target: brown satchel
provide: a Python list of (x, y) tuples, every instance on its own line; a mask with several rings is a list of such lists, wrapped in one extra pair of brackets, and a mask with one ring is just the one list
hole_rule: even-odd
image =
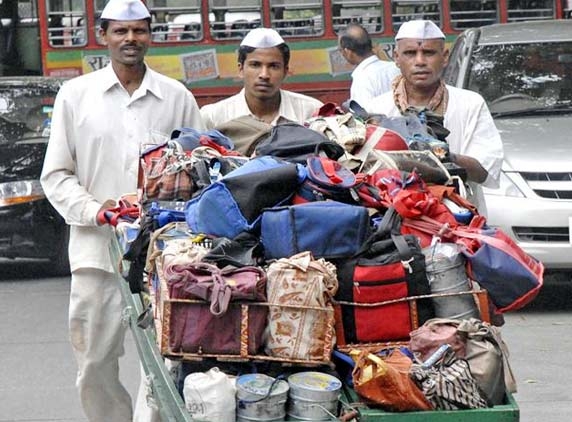
[(391, 411), (433, 410), (433, 406), (428, 401), (421, 390), (410, 377), (409, 372), (413, 362), (398, 349), (392, 349), (387, 356), (383, 357), (363, 350), (359, 355), (352, 374), (355, 391), (371, 404), (375, 404)]

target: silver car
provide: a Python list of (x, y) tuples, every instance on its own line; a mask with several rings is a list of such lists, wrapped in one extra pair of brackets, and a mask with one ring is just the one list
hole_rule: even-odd
[(572, 245), (571, 241), (572, 221), (572, 22), (568, 20), (542, 21), (492, 25), (465, 31), (457, 39), (451, 51), (450, 61), (444, 76), (448, 84), (479, 92), (486, 100), (502, 138), (505, 152), (500, 189), (486, 191), (489, 224), (500, 227), (514, 238), (524, 250), (544, 263), (547, 270), (572, 271)]

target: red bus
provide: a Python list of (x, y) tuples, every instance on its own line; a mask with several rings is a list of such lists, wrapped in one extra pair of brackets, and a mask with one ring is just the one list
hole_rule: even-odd
[[(361, 22), (374, 38), (378, 55), (383, 59), (391, 60), (394, 33), (404, 21), (421, 18), (435, 21), (452, 41), (459, 32), (467, 28), (495, 23), (528, 20), (570, 18), (572, 0), (146, 0), (152, 16), (152, 44), (146, 60), (153, 69), (182, 81), (192, 90), (201, 105), (234, 94), (242, 86), (237, 77), (236, 48), (247, 31), (258, 26), (271, 27), (280, 32), (292, 50), (290, 73), (286, 81), (286, 88), (311, 95), (324, 100), (340, 102), (348, 96), (351, 68), (337, 50), (337, 31), (351, 21)], [(107, 50), (97, 36), (99, 17), (107, 0), (0, 0), (0, 72), (5, 75), (22, 74), (42, 74), (48, 76), (71, 77), (100, 68), (108, 62)]]

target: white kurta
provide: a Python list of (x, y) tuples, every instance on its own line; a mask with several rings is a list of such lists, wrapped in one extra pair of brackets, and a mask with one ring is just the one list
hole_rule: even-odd
[(50, 202), (71, 227), (69, 250), (71, 269), (90, 268), (113, 271), (108, 252), (111, 230), (109, 226), (96, 226), (96, 215), (103, 202), (108, 199), (116, 199), (126, 193), (136, 192), (140, 146), (148, 142), (152, 132), (169, 136), (173, 129), (184, 126), (204, 129), (199, 110), (193, 95), (180, 83), (148, 68), (141, 85), (131, 96), (121, 85), (110, 65), (105, 68), (68, 81), (61, 88), (56, 98), (51, 125), (51, 134), (45, 158), (41, 179), (42, 186)]
[(350, 92), (350, 98), (362, 106), (371, 99), (391, 90), (391, 84), (395, 77), (401, 72), (394, 62), (380, 60), (377, 56), (373, 55), (362, 61), (354, 70), (351, 75), (352, 81)]
[[(447, 85), (449, 100), (444, 118), (444, 127), (450, 131), (447, 141), (451, 152), (476, 158), (488, 173), (488, 177), (482, 185), (491, 188), (497, 188), (499, 184), (500, 174), (503, 158), (503, 149), (502, 140), (487, 106), (482, 96), (475, 92), (454, 87)], [(392, 117), (401, 115), (395, 103), (392, 92), (388, 92), (369, 101), (363, 106), (369, 113), (382, 114)], [(481, 186), (472, 182), (468, 183), (473, 192), (472, 200), (481, 214), (486, 215), (486, 207)]]
[[(253, 115), (246, 102), (244, 87), (240, 92), (235, 95), (212, 104), (204, 105), (201, 109), (201, 114), (205, 125), (207, 129), (211, 129), (236, 118), (247, 115)], [(314, 112), (324, 104), (321, 101), (305, 95), (285, 90), (280, 90), (281, 96), (280, 108), (277, 116), (272, 123), (272, 125), (289, 121), (301, 124), (306, 120), (310, 118)]]

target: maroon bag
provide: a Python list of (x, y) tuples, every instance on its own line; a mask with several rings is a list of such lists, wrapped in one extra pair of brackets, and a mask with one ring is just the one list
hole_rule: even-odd
[(241, 338), (245, 323), (248, 336), (248, 354), (255, 354), (260, 349), (268, 311), (266, 306), (251, 304), (247, 308), (240, 305), (242, 301), (266, 302), (266, 275), (261, 268), (252, 266), (239, 268), (230, 267), (222, 269), (208, 263), (201, 262), (191, 264), (175, 265), (170, 268), (166, 277), (169, 288), (170, 299), (202, 299), (206, 302), (171, 302), (171, 309), (169, 345), (173, 352), (224, 354), (241, 354)]

